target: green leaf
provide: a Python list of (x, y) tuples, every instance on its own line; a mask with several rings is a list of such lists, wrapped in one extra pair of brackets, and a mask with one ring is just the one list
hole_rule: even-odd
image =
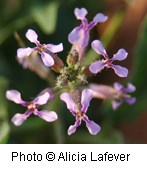
[(122, 24), (122, 20), (124, 17), (124, 13), (119, 11), (120, 12), (117, 12), (109, 22), (110, 22), (103, 34), (102, 38), (101, 36), (101, 41), (102, 41), (105, 47), (107, 47), (113, 38), (116, 34), (116, 33), (121, 25)]
[(58, 6), (59, 6), (58, 2), (54, 1), (55, 2), (51, 2), (46, 5), (42, 6), (37, 6), (32, 10), (32, 14), (34, 18), (34, 19), (36, 22), (45, 33), (50, 34), (54, 32), (56, 25), (57, 20)]
[(7, 80), (2, 77), (0, 77), (0, 143), (6, 143), (8, 138), (10, 128), (9, 127), (8, 121), (7, 118), (8, 113), (7, 110), (7, 106), (5, 96), (5, 92), (7, 88), (8, 82), (7, 84)]
[(8, 137), (10, 130), (10, 129), (9, 125), (7, 121), (4, 121), (4, 122), (0, 124), (0, 144), (4, 144), (7, 143)]
[(1, 44), (14, 32), (18, 29), (24, 28), (26, 25), (32, 22), (32, 18), (29, 16), (20, 16), (22, 17), (15, 19), (17, 20), (10, 21), (9, 24), (7, 24), (2, 27), (0, 27), (0, 44)]

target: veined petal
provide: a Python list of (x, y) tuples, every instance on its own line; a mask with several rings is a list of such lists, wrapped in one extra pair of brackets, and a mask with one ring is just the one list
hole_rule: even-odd
[(63, 51), (63, 44), (61, 43), (57, 45), (51, 44), (44, 45), (47, 49), (53, 53), (57, 53), (58, 52)]
[(102, 61), (97, 61), (93, 63), (89, 66), (89, 69), (91, 72), (95, 74), (99, 72), (103, 69), (104, 69), (105, 65), (106, 64)]
[(94, 51), (95, 50), (98, 54), (103, 55), (107, 60), (108, 58), (106, 51), (103, 46), (101, 42), (98, 40), (94, 40), (91, 44), (91, 45)]
[(52, 122), (56, 120), (57, 120), (58, 116), (57, 116), (56, 112), (52, 111), (43, 110), (41, 111), (35, 111), (34, 114), (38, 116), (48, 122)]
[(93, 23), (94, 21), (96, 25), (98, 23), (101, 22), (105, 22), (108, 18), (108, 16), (103, 15), (105, 14), (99, 13), (97, 14), (96, 15), (93, 19)]
[(135, 103), (136, 102), (136, 98), (134, 97), (130, 97), (132, 98), (126, 98), (124, 99), (127, 103), (131, 105)]
[(72, 44), (73, 44), (79, 40), (80, 36), (80, 30), (82, 29), (80, 25), (79, 27), (74, 28), (69, 34), (68, 37), (68, 41)]
[(18, 59), (23, 59), (25, 57), (29, 56), (34, 50), (34, 48), (27, 47), (29, 48), (19, 48), (17, 51), (17, 55)]
[(76, 112), (75, 108), (75, 104), (71, 95), (71, 94), (65, 92), (60, 95), (60, 99), (66, 103), (67, 107), (74, 116), (75, 114), (75, 110)]
[(42, 105), (46, 104), (50, 96), (51, 95), (47, 92), (45, 92), (45, 93), (41, 95), (34, 99), (36, 100), (32, 101), (35, 103), (33, 104)]
[(82, 8), (78, 9), (80, 8), (75, 8), (74, 13), (77, 19), (82, 20), (84, 20), (86, 15), (87, 15), (88, 12), (87, 11), (85, 8)]
[(87, 128), (90, 134), (95, 135), (100, 131), (101, 127), (93, 121), (89, 120), (87, 116), (86, 117), (82, 119), (85, 121), (86, 125)]
[(38, 40), (38, 36), (34, 30), (30, 29), (26, 32), (26, 38), (30, 41), (34, 43), (38, 43), (39, 41)]
[(14, 115), (12, 119), (12, 123), (13, 121), (14, 125), (19, 126), (20, 125), (26, 120), (28, 116), (24, 115), (26, 114), (20, 114), (18, 113)]
[(121, 61), (127, 58), (128, 53), (123, 49), (120, 49), (115, 55), (114, 53), (112, 60), (117, 60)]
[(41, 55), (42, 60), (45, 65), (46, 66), (50, 67), (54, 65), (54, 58), (53, 60), (52, 55), (51, 57), (48, 53), (42, 52)]
[(8, 90), (6, 93), (6, 97), (7, 99), (12, 101), (16, 103), (17, 104), (22, 104), (26, 102), (21, 99), (21, 95), (20, 92), (19, 92), (16, 90)]
[(113, 110), (117, 110), (118, 108), (122, 103), (122, 101), (112, 101), (112, 106)]
[(112, 65), (111, 68), (113, 68), (116, 74), (120, 77), (127, 77), (128, 73), (128, 69), (125, 68), (118, 65)]
[(71, 125), (68, 129), (68, 135), (70, 135), (76, 132), (77, 127), (81, 125), (81, 120), (79, 119), (77, 119), (74, 125)]
[(82, 106), (81, 111), (85, 113), (86, 113), (87, 110), (89, 106), (91, 100), (93, 96), (92, 91), (89, 89), (85, 89), (82, 91), (81, 98), (81, 102)]

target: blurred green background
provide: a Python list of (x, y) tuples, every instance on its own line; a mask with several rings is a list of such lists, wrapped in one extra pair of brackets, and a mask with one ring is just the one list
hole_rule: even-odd
[[(1, 0), (0, 3), (0, 143), (75, 143), (147, 143), (147, 79), (146, 75), (147, 69), (147, 9), (147, 0), (59, 0)], [(111, 101), (92, 100), (88, 113), (89, 118), (100, 124), (102, 128), (100, 133), (95, 136), (91, 136), (88, 132), (84, 124), (78, 128), (77, 132), (71, 136), (67, 135), (68, 126), (74, 123), (74, 118), (66, 108), (65, 104), (57, 97), (53, 103), (46, 106), (46, 109), (54, 110), (58, 113), (59, 119), (52, 123), (48, 123), (33, 115), (19, 127), (14, 126), (11, 121), (12, 116), (17, 112), (22, 113), (25, 111), (21, 106), (6, 100), (5, 95), (6, 90), (11, 89), (15, 89), (21, 92), (24, 100), (30, 100), (42, 90), (50, 85), (47, 82), (28, 69), (23, 69), (16, 59), (16, 50), (20, 47), (14, 36), (14, 32), (17, 31), (27, 47), (32, 45), (25, 37), (26, 31), (30, 28), (35, 30), (39, 36), (39, 40), (43, 43), (50, 43), (57, 44), (63, 41), (64, 51), (57, 55), (63, 60), (65, 60), (71, 46), (68, 41), (68, 35), (73, 28), (80, 24), (76, 19), (73, 12), (75, 7), (83, 7), (87, 8), (89, 22), (94, 17), (96, 13), (101, 12), (109, 16), (108, 22), (98, 25), (91, 33), (91, 41), (97, 38), (102, 40), (110, 56), (118, 51), (118, 49), (123, 48), (129, 53), (128, 58), (121, 64), (129, 69), (129, 76), (126, 78), (119, 78), (110, 70), (105, 70), (89, 81), (101, 84), (113, 85), (117, 80), (123, 84), (130, 82), (136, 86), (137, 90), (133, 95), (137, 98), (137, 102), (131, 106), (124, 103), (117, 111), (113, 111), (111, 105)], [(87, 57), (86, 62), (96, 55), (89, 47), (87, 50)]]

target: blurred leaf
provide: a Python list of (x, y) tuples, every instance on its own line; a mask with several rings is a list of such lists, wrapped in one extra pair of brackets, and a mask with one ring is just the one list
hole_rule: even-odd
[(34, 19), (38, 25), (39, 25), (42, 30), (43, 31), (48, 34), (53, 33), (55, 29), (57, 20), (58, 6), (59, 6), (58, 2), (54, 1), (55, 2), (50, 2), (46, 5), (42, 6), (36, 6), (33, 10), (32, 12)]
[(8, 137), (10, 130), (9, 124), (5, 121), (1, 123), (0, 126), (0, 144), (2, 144), (7, 143)]
[(12, 33), (18, 29), (24, 28), (27, 24), (32, 22), (32, 18), (30, 16), (26, 16), (22, 17), (21, 15), (21, 17), (11, 22), (8, 23), (10, 24), (7, 24), (2, 27), (0, 27), (0, 44), (2, 44), (6, 39), (7, 38), (12, 34), (10, 33)]
[(103, 34), (101, 38), (101, 40), (105, 47), (107, 48), (107, 47), (113, 38), (115, 36), (117, 31), (121, 25), (123, 17), (124, 17), (124, 13), (123, 13), (119, 11), (120, 12), (116, 12), (114, 16), (110, 19), (109, 23)]
[(0, 143), (6, 143), (8, 138), (9, 130), (9, 126), (7, 120), (7, 106), (5, 96), (5, 92), (7, 88), (8, 82), (7, 84), (7, 80), (2, 77), (0, 77)]
[(147, 86), (146, 88), (147, 80), (146, 74), (147, 70), (147, 64), (146, 60), (147, 54), (147, 16), (144, 21), (140, 30), (139, 36), (138, 43), (136, 47), (135, 58), (135, 64), (133, 72), (134, 72), (133, 75), (133, 79), (132, 79), (135, 84), (137, 88), (137, 94), (143, 94), (145, 91), (147, 95)]

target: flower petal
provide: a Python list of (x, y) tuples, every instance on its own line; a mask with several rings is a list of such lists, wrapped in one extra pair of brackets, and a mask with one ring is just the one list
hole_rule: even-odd
[(38, 43), (39, 41), (38, 40), (38, 36), (34, 30), (30, 29), (26, 32), (26, 38), (30, 41), (34, 43)]
[(93, 63), (89, 66), (89, 69), (91, 72), (95, 74), (99, 72), (103, 69), (104, 69), (105, 65), (106, 64), (102, 61), (97, 61)]
[(56, 112), (52, 111), (43, 110), (41, 111), (37, 111), (33, 113), (38, 116), (48, 122), (52, 122), (56, 120), (57, 120), (58, 116), (57, 116)]
[(124, 92), (127, 93), (131, 93), (135, 91), (136, 89), (136, 88), (133, 84), (129, 83), (128, 84), (127, 88), (124, 89)]
[(42, 60), (45, 65), (46, 66), (50, 67), (54, 65), (54, 60), (51, 55), (48, 54), (44, 52), (42, 52), (41, 55)]
[(110, 86), (104, 85), (100, 85), (92, 83), (92, 84), (89, 85), (89, 87), (91, 90), (93, 94), (93, 97), (103, 99), (109, 99), (113, 98), (116, 94), (116, 92), (114, 88)]
[(88, 12), (87, 11), (85, 8), (82, 8), (78, 9), (80, 8), (75, 8), (74, 13), (77, 19), (82, 20), (84, 20), (86, 15), (87, 15)]
[(101, 127), (93, 121), (89, 120), (87, 116), (83, 118), (84, 122), (85, 120), (86, 126), (90, 134), (95, 135), (100, 131)]
[(116, 60), (122, 61), (122, 60), (126, 59), (128, 54), (124, 49), (120, 49), (116, 54), (114, 54), (112, 59), (113, 61)]
[(23, 59), (25, 57), (29, 56), (34, 50), (34, 48), (27, 47), (29, 48), (19, 48), (17, 51), (17, 55), (18, 59)]
[(45, 49), (46, 48), (53, 53), (57, 53), (58, 52), (63, 51), (63, 44), (61, 43), (57, 45), (51, 44), (44, 45)]
[(113, 86), (114, 86), (114, 89), (118, 92), (119, 92), (125, 87), (123, 85), (117, 82), (115, 82)]
[(97, 15), (93, 18), (93, 22), (95, 22), (95, 25), (100, 22), (105, 22), (108, 18), (108, 16), (103, 15), (105, 14), (100, 13), (96, 14)]
[(122, 100), (120, 101), (112, 101), (112, 106), (113, 110), (117, 110), (120, 105), (122, 104)]
[(20, 92), (19, 92), (16, 90), (8, 90), (6, 93), (6, 97), (7, 99), (12, 101), (16, 103), (17, 104), (23, 104), (26, 102), (21, 99), (21, 95)]
[(77, 119), (74, 125), (71, 125), (68, 129), (68, 135), (70, 135), (76, 132), (77, 127), (81, 125), (81, 120), (79, 119)]
[(89, 40), (89, 31), (85, 31), (82, 27), (78, 27), (74, 29), (73, 30), (70, 34), (69, 33), (68, 39), (71, 44), (74, 44), (81, 48), (83, 48), (87, 47)]
[(66, 103), (67, 107), (74, 116), (75, 114), (75, 110), (76, 112), (75, 108), (75, 104), (71, 95), (71, 94), (65, 92), (60, 95), (60, 99)]
[(68, 37), (68, 41), (72, 44), (73, 44), (79, 40), (80, 36), (80, 30), (83, 28), (80, 26), (75, 28), (69, 33)]
[(12, 123), (13, 121), (14, 125), (19, 126), (20, 125), (26, 120), (28, 116), (24, 115), (26, 114), (20, 114), (18, 113), (14, 115), (12, 119)]
[(118, 65), (112, 65), (111, 68), (113, 68), (116, 74), (120, 77), (127, 77), (128, 73), (128, 69), (125, 68)]
[(132, 98), (126, 98), (124, 99), (127, 103), (131, 105), (135, 103), (136, 102), (136, 98), (134, 97), (130, 97)]
[(93, 96), (92, 91), (89, 89), (85, 89), (82, 91), (81, 98), (81, 102), (82, 106), (81, 111), (85, 113), (86, 113), (87, 110), (89, 106), (91, 100)]
[(107, 60), (108, 58), (106, 51), (103, 46), (101, 42), (98, 40), (94, 40), (91, 44), (91, 45), (94, 51), (95, 50), (98, 54), (103, 55)]
[(45, 93), (35, 98), (34, 102), (33, 100), (34, 104), (40, 105), (43, 105), (47, 103), (48, 99), (50, 98), (50, 94), (47, 92), (45, 92)]

